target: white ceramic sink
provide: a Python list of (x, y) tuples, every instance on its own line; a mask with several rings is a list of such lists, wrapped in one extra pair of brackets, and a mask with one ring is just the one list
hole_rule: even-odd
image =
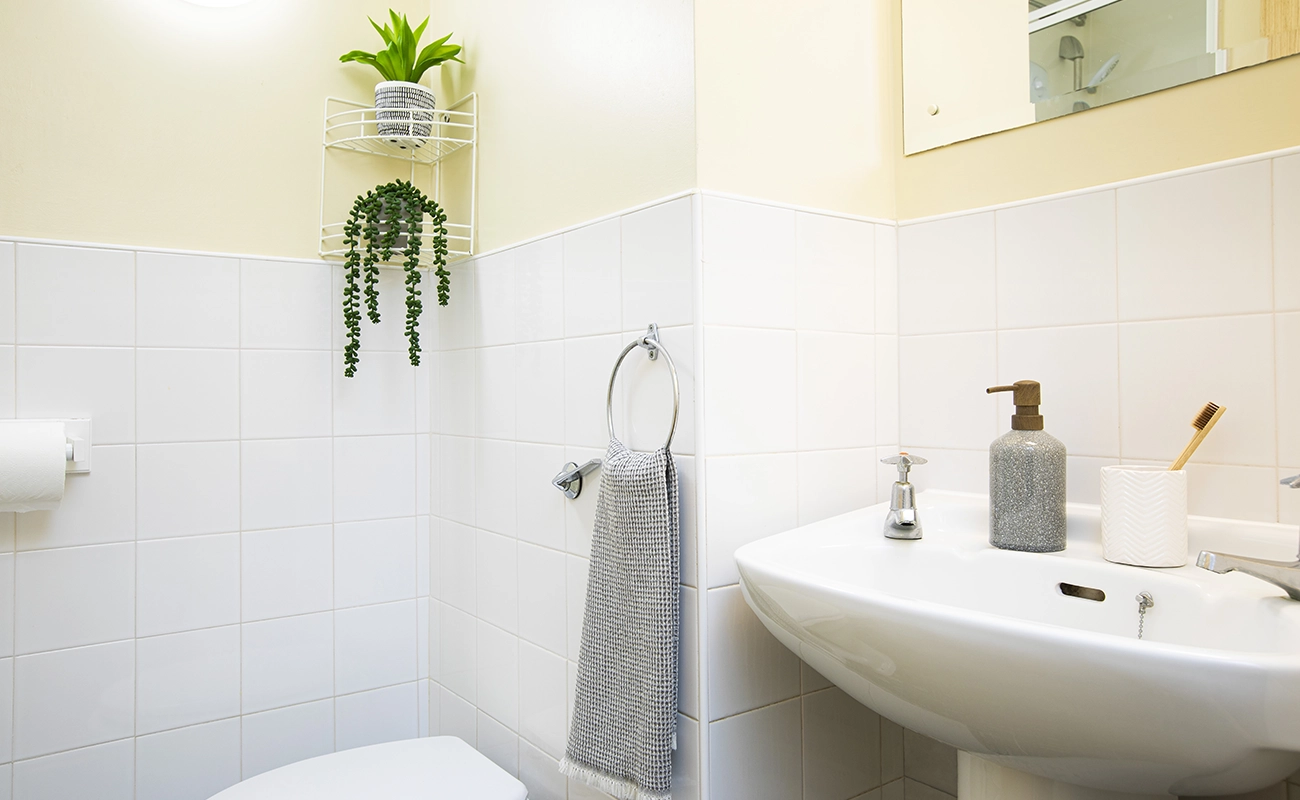
[[(808, 663), (865, 705), (904, 726), (1006, 766), (1071, 784), (1132, 793), (1187, 795), (1230, 794), (1254, 790), (1276, 782), (1300, 766), (1300, 604), (1265, 582), (1237, 573), (1218, 575), (1198, 568), (1144, 569), (1107, 563), (1101, 558), (1098, 507), (1070, 505), (1067, 550), (1053, 555), (995, 550), (987, 544), (987, 497), (929, 491), (918, 496), (925, 539), (910, 542), (884, 539), (885, 503), (751, 543), (736, 552), (745, 598), (770, 631)], [(1190, 560), (1201, 548), (1277, 560), (1295, 559), (1298, 531), (1292, 526), (1193, 517), (1190, 521)], [(1143, 640), (1138, 640), (1138, 593), (1153, 595)], [(1104, 591), (1102, 602), (1064, 594), (1061, 583)]]

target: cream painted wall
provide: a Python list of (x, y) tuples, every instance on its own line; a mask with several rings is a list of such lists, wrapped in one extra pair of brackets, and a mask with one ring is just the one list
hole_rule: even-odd
[(695, 58), (699, 187), (869, 217), (894, 217), (897, 86), (896, 63), (890, 56), (898, 12), (893, 3), (855, 0), (809, 0), (795, 4), (778, 0), (695, 0)]
[(436, 28), (456, 31), (465, 48), (466, 66), (454, 65), (442, 73), (441, 94), (453, 98), (477, 90), (480, 100), (479, 251), (484, 251), (574, 224), (695, 186), (694, 62), (691, 0), (644, 0), (634, 3), (613, 3), (602, 0), (551, 0), (545, 3), (521, 3), (508, 0), (431, 0)]
[[(382, 13), (388, 4), (361, 0), (257, 0), (236, 8), (205, 8), (180, 0), (44, 0), (0, 3), (0, 189), (0, 233), (7, 235), (284, 256), (314, 256), (317, 251), (323, 100), (329, 94), (364, 99), (372, 94), (373, 70), (337, 62), (339, 53), (379, 43), (364, 15)], [(393, 7), (421, 20), (427, 15), (427, 2), (392, 0)]]

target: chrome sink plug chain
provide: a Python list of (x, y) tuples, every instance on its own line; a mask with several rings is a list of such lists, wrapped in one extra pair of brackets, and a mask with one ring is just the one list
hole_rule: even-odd
[(1138, 604), (1139, 621), (1137, 638), (1142, 641), (1144, 634), (1144, 627), (1146, 611), (1154, 606), (1154, 601), (1153, 597), (1149, 592), (1143, 591), (1138, 594), (1135, 598)]

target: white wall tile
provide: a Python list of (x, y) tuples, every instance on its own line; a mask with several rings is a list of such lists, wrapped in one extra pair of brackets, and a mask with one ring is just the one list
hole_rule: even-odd
[(129, 443), (135, 441), (135, 350), (120, 348), (18, 347), (16, 354), (16, 416), (20, 418), (92, 418), (95, 444)]
[(516, 298), (515, 307), (515, 329), (517, 342), (525, 342), (561, 339), (564, 334), (564, 260), (563, 237), (552, 236), (520, 246), (514, 252)]
[(899, 355), (899, 341), (897, 336), (889, 335), (878, 335), (874, 337), (875, 347), (875, 433), (876, 443), (897, 442), (899, 438), (900, 372)]
[(148, 347), (235, 348), (239, 346), (239, 263), (237, 259), (162, 253), (141, 252), (136, 254), (136, 336), (138, 345)]
[(678, 748), (672, 753), (672, 775), (671, 780), (674, 794), (679, 796), (682, 800), (698, 800), (702, 797), (700, 761), (700, 724), (695, 720), (679, 714), (677, 718), (677, 728)]
[(511, 775), (517, 775), (519, 738), (517, 734), (479, 709), (477, 724), (477, 747), (481, 753), (487, 757), (503, 770)]
[(204, 800), (239, 781), (241, 773), (241, 727), (239, 719), (227, 719), (202, 725), (140, 737), (136, 741), (135, 764), (136, 800)]
[(128, 346), (135, 344), (135, 253), (128, 251), (26, 244), (16, 246), (16, 341), (21, 344)]
[(621, 216), (622, 324), (624, 328), (644, 328), (654, 321), (662, 327), (687, 324), (693, 322), (694, 279), (693, 224), (692, 197), (684, 197)]
[(700, 494), (697, 464), (700, 460), (693, 456), (682, 456), (675, 459), (679, 482), (680, 561), (681, 581), (686, 586), (698, 586), (698, 565), (700, 518), (703, 512), (697, 506), (702, 498)]
[[(914, 447), (905, 441), (901, 447), (906, 452), (928, 458), (929, 464), (911, 469), (910, 480), (919, 490), (938, 489), (989, 494), (989, 461), (987, 447), (966, 450)], [(890, 465), (880, 464), (877, 471), (881, 478), (880, 490), (882, 499), (887, 499), (889, 489), (897, 475), (896, 468)], [(897, 448), (877, 448), (877, 460), (897, 453)]]
[(16, 658), (14, 664), (14, 758), (22, 759), (132, 736), (134, 729), (134, 642), (118, 642)]
[(1300, 463), (1300, 417), (1290, 411), (1300, 407), (1300, 360), (1295, 357), (1300, 351), (1300, 314), (1278, 314), (1275, 322), (1277, 399), (1279, 411), (1277, 423), (1278, 461), (1283, 464)]
[(506, 250), (478, 258), (474, 260), (476, 290), (476, 345), (480, 347), (515, 343), (515, 331), (516, 287), (515, 282), (515, 250)]
[(856, 449), (798, 453), (798, 525), (805, 525), (876, 503), (875, 488), (876, 459), (874, 448)]
[(480, 530), (477, 535), (477, 590), (476, 613), (479, 619), (489, 622), (511, 633), (516, 633), (518, 629), (519, 588), (516, 543), (515, 539)]
[(682, 587), (679, 595), (681, 620), (679, 628), (679, 673), (678, 680), (679, 712), (696, 718), (700, 717), (699, 696), (700, 673), (699, 608), (698, 590), (690, 587)]
[(413, 517), (353, 523), (341, 523), (334, 526), (334, 608), (341, 608), (409, 599), (416, 597), (416, 526)]
[(475, 742), (477, 738), (477, 713), (474, 706), (450, 691), (441, 688), (438, 699), (441, 735), (450, 735), (455, 736), (467, 742)]
[(567, 232), (563, 236), (564, 260), (564, 333), (566, 337), (611, 333), (621, 330), (621, 265), (620, 220), (612, 219)]
[(739, 585), (709, 590), (707, 598), (708, 620), (708, 719), (717, 720), (797, 696), (800, 692), (800, 660), (767, 631), (745, 602)]
[(706, 489), (708, 587), (736, 584), (740, 577), (732, 554), (742, 545), (797, 526), (797, 491), (792, 491), (792, 477), (796, 476), (797, 464), (795, 453), (706, 459), (707, 476)]
[(428, 434), (418, 434), (415, 438), (416, 451), (414, 468), (415, 498), (416, 514), (427, 519), (427, 515), (431, 513), (434, 474), (433, 467), (432, 436)]
[(738, 325), (760, 327), (794, 328), (798, 303), (790, 303), (789, 276), (794, 272), (796, 260), (796, 211), (772, 206), (705, 195), (702, 208), (702, 252), (703, 306), (699, 315), (700, 321), (713, 325)]
[(499, 439), (514, 439), (516, 430), (516, 401), (517, 391), (516, 350), (514, 346), (479, 348), (476, 352), (475, 378), (476, 382), (476, 400), (475, 431), (477, 436)]
[(874, 340), (868, 335), (801, 331), (797, 332), (797, 396), (798, 422), (797, 443), (800, 450), (863, 447), (875, 444), (873, 407), (875, 391)]
[(131, 638), (135, 632), (135, 544), (123, 543), (19, 553), (15, 565), (15, 649), (22, 654)]
[(330, 697), (334, 692), (334, 613), (322, 613), (253, 623), (242, 624), (242, 712), (248, 713)]
[(996, 212), (998, 322), (1002, 328), (1038, 327), (1108, 322), (1117, 320), (1115, 192), (1105, 191), (1002, 209)]
[(566, 581), (565, 558), (563, 553), (521, 542), (518, 546), (518, 634), (524, 639), (557, 654), (566, 653)]
[[(1300, 524), (1300, 491), (1278, 484), (1278, 521), (1287, 524)], [(1286, 466), (1279, 468), (1276, 476), (1278, 481), (1300, 474), (1300, 467), (1292, 466)]]
[(231, 350), (162, 350), (138, 349), (137, 354), (136, 393), (137, 439), (142, 442), (162, 442), (237, 439), (239, 435), (238, 351)]
[(516, 436), (520, 441), (556, 444), (564, 444), (565, 396), (564, 342), (559, 341), (517, 345), (515, 361), (516, 374), (515, 389)]
[(449, 266), (450, 278), (450, 292), (448, 307), (437, 307), (436, 313), (431, 303), (428, 310), (437, 314), (439, 346), (445, 350), (473, 347), (475, 343), (475, 318), (476, 312), (474, 259), (469, 259)]
[(519, 691), (519, 645), (517, 637), (481, 620), (477, 626), (477, 704), (479, 709), (513, 731), (518, 731)]
[(1300, 230), (1284, 221), (1300, 218), (1300, 154), (1272, 160), (1272, 217), (1275, 299), (1275, 310), (1300, 310)]
[(441, 525), (441, 549), (439, 563), (441, 575), (441, 600), (473, 615), (476, 609), (477, 590), (476, 585), (477, 534), (476, 530), (445, 519)]
[(137, 596), (136, 615), (137, 635), (146, 636), (237, 623), (240, 615), (239, 561), (240, 534), (232, 533), (216, 535), (140, 542), (137, 546)]
[(141, 639), (136, 644), (137, 672), (136, 734), (144, 734), (240, 715), (240, 631), (237, 625)]
[(415, 368), (415, 429), (417, 433), (426, 434), (433, 432), (433, 394), (434, 390), (433, 383), (436, 367), (435, 360), (438, 354), (429, 347), (422, 357), (420, 365)]
[[(618, 381), (623, 400), (625, 416), (616, 432), (628, 446), (635, 450), (652, 451), (662, 446), (673, 424), (673, 394), (671, 373), (664, 359), (650, 360), (646, 351), (638, 349), (627, 357), (619, 371)], [(679, 409), (671, 447), (675, 454), (693, 454), (695, 450), (695, 380), (694, 327), (660, 329), (660, 341), (673, 360), (678, 377)], [(644, 330), (628, 331), (626, 337), (628, 342), (646, 334)]]
[(366, 354), (354, 377), (344, 377), (342, 358), (334, 358), (333, 374), (334, 392), (333, 411), (334, 435), (341, 436), (415, 433), (414, 387), (415, 369), (410, 364), (406, 352), (376, 352)]
[(443, 517), (468, 525), (474, 524), (476, 511), (476, 490), (478, 479), (476, 468), (476, 440), (471, 438), (446, 436), (441, 438), (439, 449), (438, 488), (439, 503)]
[(271, 349), (329, 349), (331, 345), (331, 313), (333, 297), (330, 265), (323, 263), (241, 260), (240, 298), (241, 345), (246, 348)]
[[(606, 420), (606, 402), (610, 372), (624, 345), (621, 335), (576, 339), (570, 338), (565, 341), (564, 367), (565, 375), (565, 444), (604, 449), (608, 444), (609, 437)], [(622, 398), (620, 382), (613, 396), (616, 430), (621, 430)]]
[(15, 273), (15, 244), (11, 242), (0, 242), (0, 343), (11, 344), (15, 343), (15, 316), (16, 312), (15, 295), (16, 284)]
[(1253, 163), (1127, 186), (1117, 190), (1119, 319), (1132, 320), (1269, 311), (1272, 307), (1270, 168), (1268, 162)]
[(476, 444), (476, 454), (473, 464), (476, 471), (476, 485), (474, 496), (476, 503), (475, 520), (477, 527), (513, 537), (516, 529), (516, 468), (515, 443), (508, 441), (477, 439)]
[[(1118, 330), (1115, 324), (1017, 331), (1001, 331), (998, 335), (998, 380), (1003, 386), (1019, 380), (1035, 380), (1041, 382), (1043, 401), (1039, 412), (1045, 416), (1045, 431), (1064, 442), (1070, 454), (1109, 457), (1119, 456), (1119, 399)], [(997, 394), (999, 430), (1009, 430), (1010, 417), (1014, 412), (1014, 400), (1011, 391)]]
[(899, 363), (906, 378), (906, 401), (900, 400), (900, 432), (903, 445), (913, 447), (956, 447), (985, 448), (1003, 429), (997, 422), (997, 401), (986, 394), (986, 388), (997, 385), (996, 333), (988, 332), (955, 335), (900, 337)]
[(242, 766), (245, 779), (281, 766), (334, 751), (334, 700), (316, 702), (245, 716), (242, 720)]
[(520, 741), (519, 779), (526, 785), (530, 800), (567, 800), (566, 778), (559, 770), (557, 760), (546, 754), (525, 740)]
[(248, 350), (241, 352), (240, 397), (241, 437), (246, 438), (286, 438), (328, 436), (332, 432), (330, 387), (331, 365), (334, 355), (327, 351), (269, 351)]
[[(566, 462), (564, 447), (521, 443), (516, 445), (516, 506), (517, 518), (516, 533), (519, 539), (559, 550), (565, 548), (565, 496), (550, 483)], [(587, 482), (586, 489), (592, 489), (594, 484)]]
[[(135, 539), (136, 521), (136, 448), (131, 446), (94, 446), (92, 450), (93, 473), (65, 476), (65, 497), (57, 509), (18, 514), (16, 523), (17, 547), (21, 550), (126, 541)], [(92, 434), (97, 430), (92, 423)]]
[(794, 450), (796, 445), (796, 336), (794, 332), (711, 327), (705, 330), (705, 362), (710, 373), (704, 387), (705, 418), (708, 422), (707, 451), (710, 455), (752, 453)]
[(418, 732), (417, 709), (417, 684), (410, 683), (339, 697), (335, 702), (336, 750), (342, 750), (417, 737)]
[(1278, 519), (1276, 471), (1269, 467), (1188, 464), (1188, 510), (1189, 514), (1270, 522)]
[(579, 655), (586, 596), (589, 566), (589, 560), (569, 554), (566, 558), (566, 578), (567, 658), (575, 663)]
[[(237, 441), (146, 445), (138, 446), (136, 453), (138, 490), (137, 503), (139, 508), (138, 535), (141, 539), (234, 531), (239, 529), (240, 475), (240, 447)], [(99, 472), (99, 464), (95, 463), (94, 475)]]
[(901, 334), (920, 334), (992, 330), (996, 323), (994, 213), (986, 212), (900, 227), (898, 249), (899, 264), (900, 330)]
[(563, 657), (521, 641), (519, 648), (519, 732), (522, 737), (554, 758), (561, 758), (564, 754), (566, 739), (566, 723), (569, 711), (566, 694), (566, 671)]
[(13, 778), (14, 796), (23, 800), (63, 800), (67, 798), (93, 797), (97, 800), (134, 800), (134, 740), (126, 740), (58, 754), (15, 764)]
[(1119, 334), (1121, 455), (1126, 459), (1147, 458), (1169, 462), (1178, 455), (1194, 433), (1189, 424), (1207, 401), (1226, 407), (1226, 413), (1193, 457), (1199, 462), (1275, 465), (1277, 456), (1274, 383), (1272, 372), (1259, 366), (1273, 363), (1273, 324), (1268, 315), (1197, 320), (1121, 324)]
[(1067, 456), (1067, 502), (1100, 504), (1100, 471), (1103, 467), (1119, 464), (1119, 458), (1101, 458), (1082, 456)]
[(394, 603), (335, 611), (335, 694), (345, 694), (416, 680), (416, 604), (413, 599)]
[[(441, 611), (439, 667), (442, 685), (470, 703), (475, 702), (477, 683), (477, 622), (472, 616), (443, 603)], [(449, 722), (447, 709), (444, 702), (442, 709), (442, 725), (445, 733)]]
[(241, 443), (241, 498), (242, 526), (245, 530), (317, 524), (332, 521), (332, 448), (330, 439), (298, 439), (294, 440), (246, 441)]
[(414, 467), (415, 451), (414, 435), (401, 436), (375, 436), (334, 438), (334, 513), (336, 521), (350, 521), (415, 515)]
[(803, 783), (805, 800), (833, 800), (837, 798), (856, 797), (871, 788), (877, 787), (881, 780), (880, 717), (835, 687), (802, 697)]
[(0, 346), (0, 419), (7, 419), (16, 417), (16, 348), (10, 345)]
[(435, 392), (437, 399), (436, 429), (441, 433), (467, 436), (473, 435), (475, 431), (476, 401), (475, 350), (457, 350), (438, 354)]
[(710, 724), (709, 770), (710, 796), (714, 800), (784, 800), (802, 796), (801, 734), (800, 701), (794, 700)]
[(875, 328), (875, 224), (865, 222), (803, 212), (796, 214), (796, 281), (797, 325), (799, 329), (856, 333), (872, 333)]
[(898, 334), (899, 295), (898, 284), (898, 229), (896, 225), (877, 224), (875, 234), (875, 320), (877, 333)]

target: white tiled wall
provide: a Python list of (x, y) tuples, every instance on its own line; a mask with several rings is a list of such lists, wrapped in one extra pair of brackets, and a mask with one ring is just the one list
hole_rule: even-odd
[(987, 444), (1008, 427), (1009, 398), (986, 396), (984, 387), (1021, 379), (1041, 380), (1047, 429), (1067, 445), (1070, 500), (1098, 502), (1098, 469), (1105, 464), (1167, 462), (1178, 454), (1192, 433), (1189, 423), (1204, 402), (1214, 401), (1229, 410), (1189, 466), (1192, 513), (1300, 522), (1293, 508), (1281, 502), (1277, 478), (1300, 466), (1300, 437), (1286, 410), (1300, 402), (1300, 363), (1293, 354), (1300, 346), (1300, 242), (1294, 222), (1300, 215), (1300, 156), (1290, 155), (1150, 179), (1076, 195), (899, 227), (900, 370), (907, 387), (900, 410), (901, 441), (931, 459), (913, 475), (919, 486), (987, 491)]
[[(84, 797), (199, 800), (241, 779), (298, 758), (426, 732), (427, 583), (419, 580), (428, 546), (429, 481), (428, 369), (406, 365), (397, 303), (379, 330), (367, 326), (361, 373), (354, 382), (342, 379), (332, 269), (325, 264), (0, 241), (0, 417), (92, 416), (95, 440), (93, 473), (68, 477), (65, 501), (58, 510), (0, 517), (0, 798)], [(400, 281), (385, 273), (384, 295), (400, 300)]]

